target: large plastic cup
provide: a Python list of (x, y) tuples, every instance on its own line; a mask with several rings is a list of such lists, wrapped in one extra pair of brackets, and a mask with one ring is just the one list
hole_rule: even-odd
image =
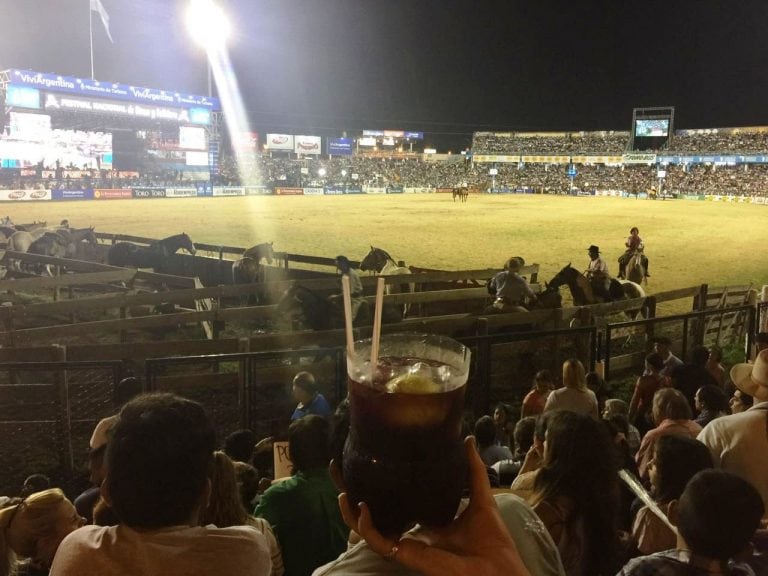
[(352, 503), (365, 501), (370, 509), (374, 524), (383, 534), (399, 535), (416, 523), (433, 527), (448, 524), (455, 516), (467, 478), (467, 463), (461, 435), (465, 392), (470, 363), (470, 349), (446, 336), (417, 334), (382, 335), (377, 366), (372, 368), (370, 359), (371, 339), (355, 342), (355, 354), (347, 359), (350, 408), (350, 429), (343, 453), (343, 477)]

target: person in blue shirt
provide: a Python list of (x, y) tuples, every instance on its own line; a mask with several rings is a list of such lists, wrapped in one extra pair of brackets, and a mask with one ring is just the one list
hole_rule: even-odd
[(292, 383), (292, 394), (298, 403), (291, 417), (292, 422), (307, 415), (313, 414), (325, 417), (331, 416), (332, 412), (328, 403), (322, 394), (318, 392), (317, 385), (313, 374), (307, 371), (303, 371), (296, 374)]

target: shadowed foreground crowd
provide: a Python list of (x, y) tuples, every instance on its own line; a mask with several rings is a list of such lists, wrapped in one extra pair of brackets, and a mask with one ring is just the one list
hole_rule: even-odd
[[(262, 482), (252, 463), (259, 453), (271, 451), (270, 438), (256, 443), (251, 433), (243, 430), (227, 438), (224, 452), (216, 450), (214, 430), (201, 404), (169, 394), (141, 394), (138, 382), (131, 378), (117, 386), (119, 413), (99, 423), (91, 440), (91, 479), (95, 486), (71, 502), (42, 476), (30, 476), (18, 498), (6, 500), (0, 509), (0, 574), (50, 575), (362, 575), (385, 574), (549, 576), (768, 574), (765, 522), (768, 499), (768, 348), (768, 335), (760, 335), (755, 362), (735, 365), (728, 379), (717, 354), (696, 348), (687, 364), (673, 355), (663, 337), (648, 356), (630, 404), (604, 396), (605, 384), (575, 359), (564, 362), (560, 389), (546, 371), (539, 372), (523, 403), (518, 423), (505, 404), (473, 424), (475, 440), (465, 442), (470, 466), (468, 496), (452, 525), (438, 529), (416, 526), (404, 534), (379, 534), (365, 505), (346, 498), (338, 463), (349, 425), (346, 401), (333, 414), (308, 372), (298, 374), (292, 385), (298, 404), (287, 435), (294, 473), (288, 478)], [(630, 471), (649, 490), (644, 501), (619, 481), (619, 469)]]

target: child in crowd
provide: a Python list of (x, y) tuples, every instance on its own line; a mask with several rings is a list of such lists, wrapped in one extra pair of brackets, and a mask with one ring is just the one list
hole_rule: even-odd
[(760, 520), (764, 511), (762, 499), (753, 486), (737, 476), (721, 470), (704, 470), (695, 475), (687, 485), (679, 501), (673, 502), (670, 508), (670, 519), (678, 528), (676, 548), (631, 560), (616, 576), (754, 576), (752, 569), (739, 560), (749, 553), (751, 539), (760, 525)]

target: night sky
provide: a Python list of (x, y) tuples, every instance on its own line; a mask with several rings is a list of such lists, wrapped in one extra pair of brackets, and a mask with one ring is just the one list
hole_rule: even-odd
[[(236, 28), (228, 45), (254, 131), (339, 135), (341, 130), (400, 129), (424, 131), (441, 147), (467, 141), (474, 130), (629, 130), (633, 106), (676, 106), (676, 128), (697, 128), (768, 124), (768, 2), (747, 0), (550, 2), (545, 0), (221, 0)], [(188, 0), (101, 0), (111, 17), (112, 45), (93, 13), (96, 79), (204, 94), (207, 90), (204, 54), (187, 34), (183, 16)], [(15, 67), (82, 77), (89, 77), (88, 24), (89, 0), (0, 0), (0, 69)]]

